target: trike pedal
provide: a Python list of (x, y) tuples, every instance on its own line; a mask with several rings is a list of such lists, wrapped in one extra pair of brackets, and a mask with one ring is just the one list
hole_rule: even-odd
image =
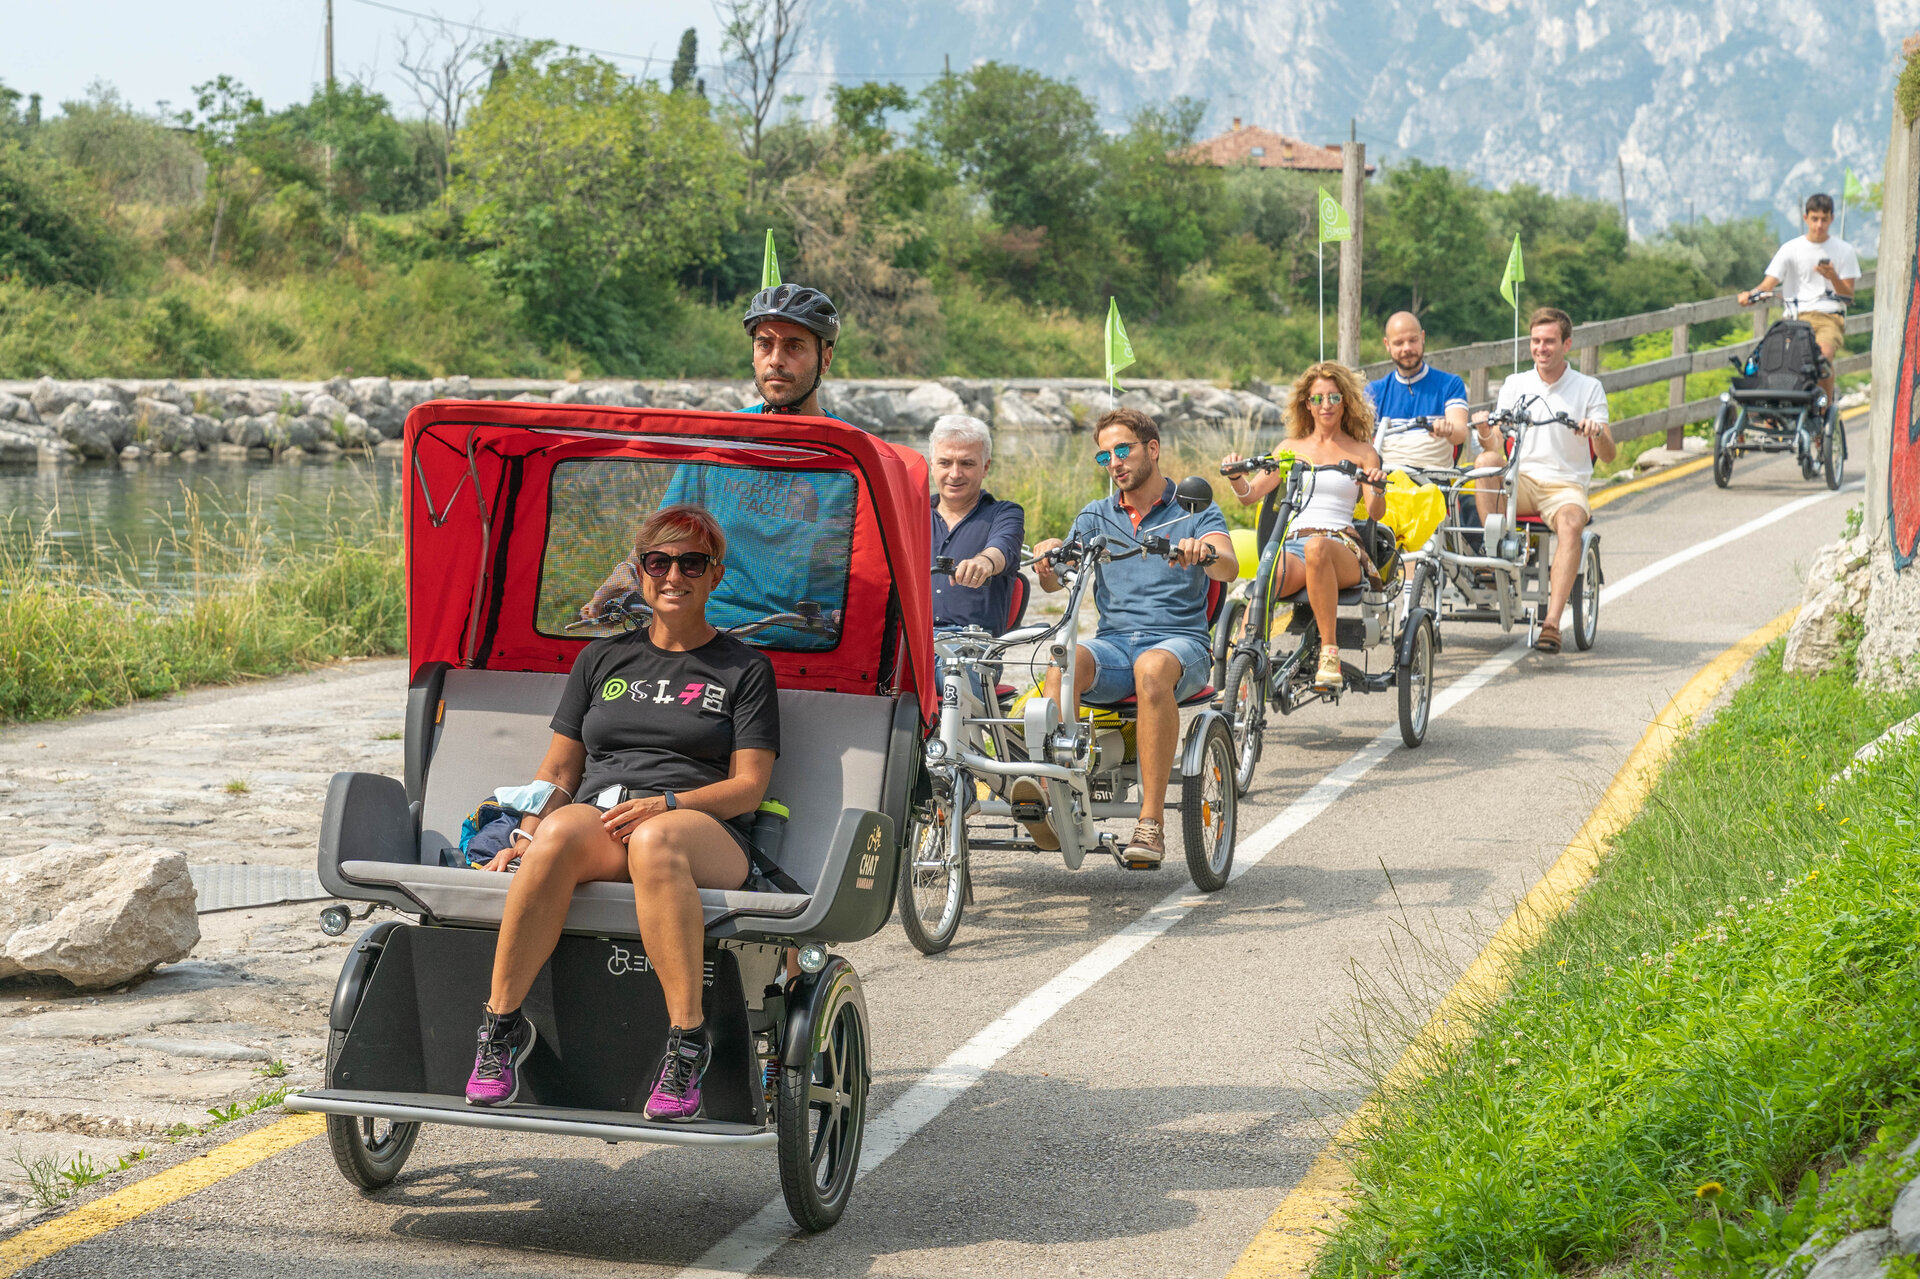
[(1025, 823), (1043, 821), (1047, 814), (1047, 805), (1041, 801), (1013, 801), (1010, 806), (1012, 815), (1018, 821)]

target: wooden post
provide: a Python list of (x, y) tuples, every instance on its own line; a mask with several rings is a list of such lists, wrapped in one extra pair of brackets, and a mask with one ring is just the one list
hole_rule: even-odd
[(1360, 318), (1362, 291), (1362, 255), (1364, 212), (1365, 146), (1352, 139), (1350, 129), (1350, 139), (1343, 147), (1343, 169), (1341, 201), (1350, 218), (1352, 235), (1339, 246), (1339, 285), (1337, 311), (1337, 359), (1351, 368), (1359, 365)]
[[(1669, 408), (1677, 408), (1686, 403), (1686, 376), (1682, 374), (1671, 378), (1669, 385)], [(1672, 355), (1681, 356), (1688, 354), (1689, 344), (1689, 325), (1679, 323), (1672, 331)], [(1670, 425), (1666, 433), (1665, 448), (1677, 452), (1683, 448), (1684, 424)]]
[(1590, 376), (1597, 376), (1600, 370), (1601, 348), (1596, 345), (1578, 349), (1577, 355), (1579, 371)]

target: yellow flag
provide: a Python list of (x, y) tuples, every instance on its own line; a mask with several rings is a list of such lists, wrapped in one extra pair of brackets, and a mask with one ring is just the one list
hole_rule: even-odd
[(1516, 292), (1514, 286), (1525, 279), (1520, 237), (1517, 231), (1501, 282), (1499, 291), (1508, 304), (1517, 310), (1518, 305)]

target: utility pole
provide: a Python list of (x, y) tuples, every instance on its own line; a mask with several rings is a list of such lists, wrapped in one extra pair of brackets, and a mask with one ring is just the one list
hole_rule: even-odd
[(1357, 121), (1350, 119), (1350, 137), (1343, 147), (1343, 167), (1341, 202), (1348, 214), (1352, 229), (1351, 238), (1340, 243), (1336, 354), (1339, 361), (1351, 367), (1358, 367), (1362, 286), (1362, 262), (1365, 172), (1365, 146), (1357, 141)]
[(1624, 230), (1628, 239), (1632, 238), (1630, 218), (1628, 211), (1626, 188), (1624, 173), (1624, 163), (1622, 153), (1617, 151), (1616, 160), (1619, 189), (1619, 196)]
[(330, 96), (335, 86), (334, 57), (334, 41), (333, 0), (325, 0), (325, 86)]

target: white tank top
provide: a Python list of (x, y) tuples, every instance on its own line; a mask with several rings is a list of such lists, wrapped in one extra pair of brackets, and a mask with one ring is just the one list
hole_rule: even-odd
[(1310, 496), (1292, 524), (1295, 528), (1338, 530), (1352, 527), (1354, 509), (1359, 499), (1360, 489), (1358, 480), (1335, 470), (1320, 470), (1311, 475)]

